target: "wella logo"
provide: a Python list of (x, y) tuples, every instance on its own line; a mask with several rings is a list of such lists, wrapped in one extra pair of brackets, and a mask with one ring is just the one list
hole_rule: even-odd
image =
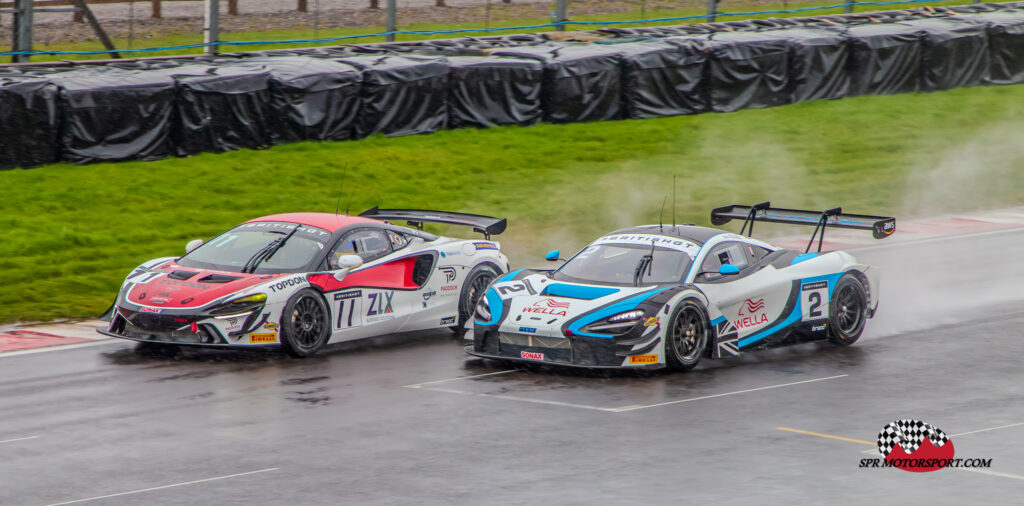
[(523, 309), (522, 312), (527, 313), (536, 313), (557, 316), (566, 316), (568, 312), (563, 309), (570, 309), (570, 302), (559, 302), (549, 298), (536, 302), (531, 306)]
[[(743, 302), (738, 313), (739, 318), (735, 322), (736, 329), (742, 329), (762, 324), (768, 322), (767, 317), (764, 311), (766, 306), (764, 299), (763, 298), (756, 300), (748, 299)], [(744, 316), (744, 309), (745, 311), (748, 316)]]

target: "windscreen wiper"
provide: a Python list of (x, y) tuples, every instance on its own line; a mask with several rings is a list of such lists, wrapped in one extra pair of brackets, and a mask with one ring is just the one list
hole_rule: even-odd
[(285, 243), (289, 239), (296, 233), (300, 226), (298, 225), (285, 236), (275, 239), (251, 257), (246, 263), (242, 270), (243, 273), (254, 273), (259, 264), (270, 259)]
[(645, 270), (647, 270), (649, 275), (651, 274), (652, 256), (653, 255), (649, 254), (641, 257), (634, 272), (634, 286), (639, 286), (641, 280), (643, 276)]

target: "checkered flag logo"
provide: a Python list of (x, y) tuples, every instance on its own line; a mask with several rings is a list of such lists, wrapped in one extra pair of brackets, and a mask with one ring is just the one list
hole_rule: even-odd
[(927, 423), (911, 419), (902, 419), (890, 423), (884, 427), (877, 437), (878, 448), (883, 457), (888, 457), (895, 445), (899, 444), (908, 455), (913, 454), (920, 446), (925, 438), (929, 439), (936, 448), (941, 447), (950, 439), (943, 431)]

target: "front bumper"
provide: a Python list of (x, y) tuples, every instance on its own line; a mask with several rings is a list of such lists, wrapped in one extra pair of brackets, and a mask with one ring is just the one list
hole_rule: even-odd
[[(658, 357), (657, 352), (662, 339), (654, 335), (639, 339), (634, 335), (627, 335), (614, 338), (596, 338), (584, 336), (573, 336), (562, 338), (501, 333), (493, 329), (481, 332), (474, 332), (474, 344), (466, 347), (467, 353), (476, 357), (585, 368), (630, 369), (658, 369), (666, 366), (660, 359), (648, 364), (629, 364), (630, 357)], [(645, 344), (638, 349), (634, 349), (634, 344), (641, 340)]]
[(250, 342), (251, 334), (265, 324), (269, 313), (254, 312), (247, 317), (241, 317), (236, 321), (231, 322), (235, 327), (220, 328), (225, 323), (220, 323), (209, 314), (196, 314), (188, 311), (172, 310), (163, 311), (159, 314), (145, 313), (122, 307), (115, 307), (110, 324), (105, 328), (96, 328), (98, 333), (108, 336), (141, 342), (210, 347), (272, 347), (281, 346), (276, 332), (262, 335), (273, 336), (273, 342), (255, 343)]

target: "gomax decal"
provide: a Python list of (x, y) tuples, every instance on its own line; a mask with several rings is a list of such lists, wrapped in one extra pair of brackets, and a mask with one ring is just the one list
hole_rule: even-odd
[(816, 282), (801, 284), (801, 293), (802, 321), (811, 321), (825, 319), (829, 317), (829, 287), (827, 281), (818, 281)]

